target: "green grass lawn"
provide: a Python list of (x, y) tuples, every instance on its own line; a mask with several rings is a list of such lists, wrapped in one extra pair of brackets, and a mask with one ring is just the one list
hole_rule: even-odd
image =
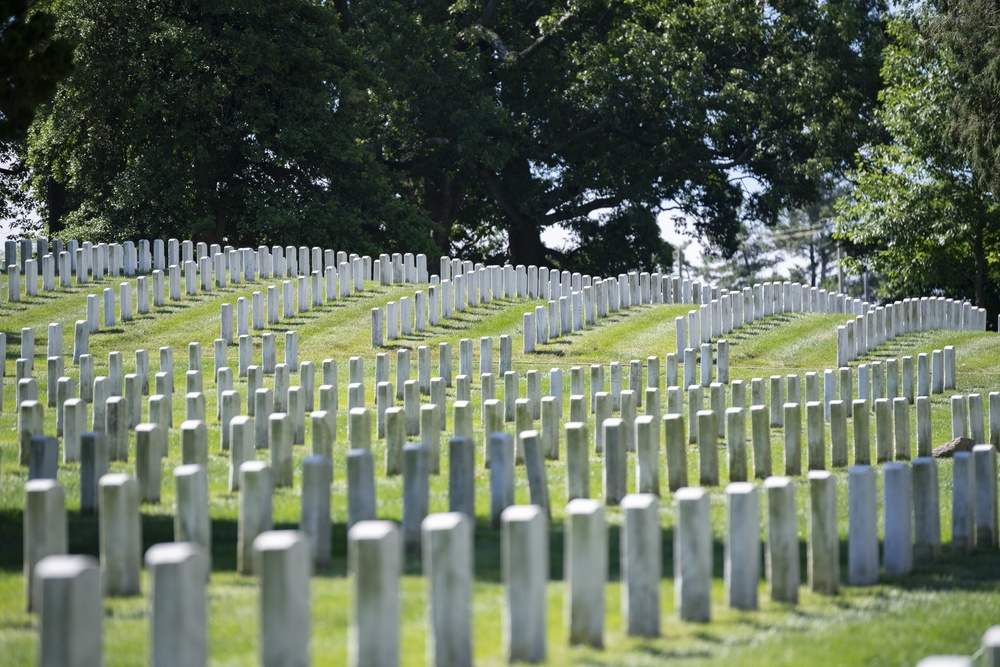
[[(603, 651), (568, 647), (563, 622), (563, 524), (566, 493), (564, 462), (547, 462), (553, 517), (550, 529), (550, 582), (548, 589), (548, 643), (550, 664), (605, 665), (814, 664), (912, 665), (929, 653), (973, 654), (986, 627), (1000, 622), (1000, 559), (997, 552), (950, 553), (951, 464), (942, 460), (939, 469), (944, 556), (941, 562), (871, 588), (842, 587), (838, 597), (813, 596), (804, 585), (799, 606), (770, 603), (762, 578), (760, 611), (738, 612), (725, 608), (722, 578), (727, 473), (724, 453), (720, 456), (722, 485), (710, 490), (715, 551), (712, 623), (680, 623), (674, 610), (672, 541), (675, 521), (670, 493), (660, 499), (663, 535), (662, 638), (636, 641), (621, 632), (618, 544), (621, 511), (609, 507), (610, 574), (607, 586), (606, 647)], [(135, 371), (134, 350), (149, 349), (150, 379), (159, 369), (158, 347), (174, 347), (174, 419), (160, 505), (142, 506), (143, 547), (172, 539), (173, 468), (180, 464), (179, 425), (183, 414), (188, 342), (202, 342), (209, 435), (210, 504), (213, 523), (213, 573), (208, 593), (210, 658), (212, 665), (257, 664), (257, 580), (235, 573), (237, 495), (227, 492), (228, 454), (220, 451), (211, 342), (219, 336), (219, 305), (267, 288), (271, 281), (233, 286), (176, 302), (90, 337), (97, 375), (106, 374), (108, 351), (121, 350), (126, 373)], [(346, 400), (349, 357), (364, 356), (367, 406), (374, 407), (375, 352), (370, 345), (370, 309), (414, 292), (415, 286), (386, 288), (370, 284), (367, 292), (323, 305), (265, 330), (279, 334), (291, 329), (299, 331), (299, 360), (316, 363), (319, 386), (323, 358), (338, 360), (340, 404), (333, 484), (333, 562), (312, 579), (312, 658), (317, 666), (346, 663), (351, 589), (346, 573)], [(73, 323), (85, 317), (86, 295), (121, 281), (72, 288), (0, 306), (0, 330), (8, 333), (7, 366), (0, 423), (0, 666), (33, 664), (36, 652), (37, 619), (24, 611), (22, 564), (22, 509), (26, 471), (18, 466), (13, 376), (22, 326), (36, 329), (35, 372), (42, 401), (46, 390), (45, 354), (48, 323), (63, 322), (66, 374), (78, 376), (72, 361)], [(547, 370), (564, 367), (564, 415), (568, 418), (569, 368), (621, 361), (627, 361), (659, 355), (675, 351), (674, 318), (687, 312), (689, 306), (646, 306), (613, 315), (590, 329), (559, 338), (530, 355), (520, 353), (522, 314), (541, 302), (498, 301), (466, 312), (422, 334), (404, 337), (388, 349), (394, 381), (395, 348), (432, 345), (433, 374), (437, 374), (437, 343), (451, 341), (453, 373), (458, 374), (459, 339), (511, 335), (524, 396), (524, 370), (543, 371), (543, 394), (548, 392)], [(820, 371), (835, 364), (838, 315), (789, 314), (772, 317), (730, 335), (731, 380)], [(502, 664), (499, 534), (488, 527), (488, 472), (482, 468), (482, 433), (477, 429), (477, 515), (474, 602), (474, 654), (478, 665)], [(1000, 338), (996, 334), (942, 331), (912, 334), (888, 344), (869, 359), (914, 355), (950, 344), (956, 346), (959, 393), (984, 393), (1000, 388)], [(107, 666), (146, 664), (147, 600), (140, 597), (105, 602), (104, 653)], [(425, 664), (425, 593), (418, 555), (408, 555), (402, 585), (402, 663)], [(79, 464), (60, 465), (59, 478), (67, 493), (71, 552), (97, 554), (97, 518), (79, 515)], [(383, 477), (384, 442), (374, 442), (379, 518), (401, 519), (402, 479)], [(275, 491), (274, 528), (297, 527), (301, 485), (299, 463), (311, 448), (295, 447), (296, 479), (293, 488)], [(951, 439), (948, 395), (936, 395), (932, 401), (934, 444)], [(846, 572), (847, 471), (837, 470), (842, 566)], [(804, 478), (797, 480), (802, 571), (805, 580), (808, 492)], [(430, 511), (447, 511), (447, 474), (431, 477)], [(773, 470), (783, 471), (783, 430), (771, 429)], [(600, 498), (602, 460), (591, 456), (591, 496)], [(528, 503), (527, 479), (518, 469), (516, 502)], [(479, 377), (473, 383), (474, 423), (480, 424)], [(689, 477), (697, 480), (697, 447), (688, 450)], [(55, 410), (45, 409), (46, 430), (55, 433)], [(442, 471), (447, 471), (447, 440), (442, 437)], [(235, 389), (245, 398), (246, 381), (237, 377)], [(238, 348), (228, 349), (228, 361), (235, 369)], [(112, 463), (112, 470), (133, 472), (129, 464)], [(634, 459), (630, 457), (629, 485), (634, 490)], [(253, 332), (258, 363), (261, 332)], [(278, 360), (283, 359), (283, 336), (278, 335)], [(497, 383), (498, 399), (504, 395), (502, 378)], [(478, 342), (474, 346), (478, 373)]]

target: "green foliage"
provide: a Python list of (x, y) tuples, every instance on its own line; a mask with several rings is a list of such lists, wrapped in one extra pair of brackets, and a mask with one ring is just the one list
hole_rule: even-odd
[(174, 236), (238, 244), (305, 243), (367, 252), (403, 246), (420, 251), (428, 245), (422, 219), (393, 194), (392, 177), (358, 141), (372, 117), (362, 68), (340, 38), (334, 9), (310, 0), (260, 0), (239, 3), (184, 0), (58, 0), (61, 32), (78, 43), (78, 66), (33, 130), (30, 158), (37, 195), (44, 197), (54, 230), (67, 223), (77, 232), (108, 239)]
[[(696, 231), (728, 254), (736, 250), (741, 219), (773, 222), (781, 210), (812, 200), (848, 163), (861, 143), (872, 138), (868, 123), (880, 83), (877, 75), (883, 43), (883, 3), (878, 0), (748, 3), (736, 0), (647, 1), (616, 3), (600, 0), (522, 2), (448, 3), (432, 0), (416, 5), (398, 0), (375, 0), (352, 4), (345, 39), (368, 56), (381, 82), (379, 134), (375, 141), (386, 164), (409, 175), (409, 194), (440, 224), (434, 239), (444, 247), (450, 239), (482, 238), (463, 229), (484, 224), (505, 231), (508, 256), (517, 261), (570, 265), (578, 259), (543, 246), (540, 231), (555, 224), (572, 230), (581, 243), (580, 252), (599, 253), (606, 249), (607, 225), (627, 220), (633, 227), (671, 201), (680, 215), (692, 218)], [(657, 235), (639, 233), (641, 258), (665, 255)], [(759, 187), (744, 187), (745, 179), (754, 179)]]
[(737, 249), (729, 258), (724, 258), (710, 250), (702, 251), (702, 265), (697, 274), (714, 283), (734, 289), (739, 289), (777, 276), (773, 268), (785, 258), (774, 241), (774, 233), (760, 222), (747, 222), (742, 227), (737, 237)]
[(955, 91), (949, 102), (950, 127), (963, 154), (975, 172), (984, 190), (996, 192), (1000, 186), (1000, 103), (1000, 30), (1000, 6), (993, 0), (952, 0), (948, 2), (934, 2), (940, 12), (929, 27), (934, 46), (946, 50), (954, 55), (949, 71), (955, 82)]
[(815, 201), (800, 208), (793, 209), (784, 214), (774, 232), (776, 246), (784, 250), (793, 258), (802, 258), (807, 262), (804, 270), (792, 271), (791, 279), (817, 287), (828, 288), (833, 281), (828, 279), (828, 272), (833, 266), (837, 257), (837, 243), (832, 236), (834, 228), (833, 220), (835, 213), (834, 206), (837, 200), (847, 194), (846, 188), (842, 185), (824, 193)]
[[(63, 36), (78, 43), (78, 67), (33, 129), (29, 164), (53, 232), (68, 224), (74, 233), (101, 238), (172, 236), (239, 243), (306, 242), (373, 252), (380, 249), (461, 250), (465, 257), (498, 258), (606, 273), (624, 266), (670, 266), (671, 250), (659, 235), (655, 217), (667, 206), (723, 254), (735, 253), (743, 220), (772, 224), (782, 210), (812, 201), (868, 139), (883, 40), (884, 0), (813, 0), (749, 4), (740, 0), (610, 2), (602, 0), (467, 3), (367, 0), (327, 3), (316, 0), (253, 0), (235, 5), (217, 0), (51, 0)], [(540, 232), (555, 225), (567, 229), (578, 244), (563, 252), (544, 247)]]
[(57, 82), (70, 71), (72, 64), (72, 44), (64, 39), (53, 39), (56, 18), (50, 13), (36, 10), (37, 0), (0, 0), (0, 102), (0, 144), (23, 139), (39, 105), (49, 101), (55, 92)]
[(23, 216), (30, 206), (25, 190), (28, 174), (22, 159), (23, 143), (38, 106), (49, 101), (55, 93), (57, 82), (69, 72), (72, 66), (72, 45), (67, 39), (54, 39), (55, 17), (50, 13), (38, 10), (36, 0), (0, 0), (0, 218)]
[(576, 248), (565, 255), (561, 264), (565, 270), (597, 275), (603, 274), (614, 275), (636, 270), (652, 272), (670, 267), (673, 263), (673, 249), (661, 239), (659, 227), (654, 213), (639, 207), (632, 207), (616, 210), (596, 221), (588, 218), (584, 223), (577, 221), (574, 227), (577, 231), (578, 241)]
[(984, 188), (979, 172), (943, 129), (948, 125), (948, 110), (961, 86), (954, 74), (959, 67), (954, 54), (943, 48), (930, 49), (925, 37), (930, 17), (924, 10), (900, 16), (891, 23), (892, 45), (887, 49), (883, 73), (886, 83), (879, 119), (891, 137), (891, 143), (870, 145), (852, 179), (857, 183), (850, 199), (841, 204), (837, 225), (838, 235), (851, 244), (852, 268), (859, 271), (864, 265), (881, 274), (881, 298), (942, 293), (952, 296), (973, 298), (977, 304), (995, 310), (1000, 302), (996, 284), (1000, 274), (1000, 211), (991, 192)]

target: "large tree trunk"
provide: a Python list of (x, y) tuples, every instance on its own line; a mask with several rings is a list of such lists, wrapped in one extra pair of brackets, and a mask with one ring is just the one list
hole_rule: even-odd
[(444, 256), (450, 254), (450, 235), (458, 215), (459, 209), (465, 194), (465, 186), (457, 184), (454, 179), (445, 173), (437, 172), (423, 177), (423, 199), (424, 205), (431, 219), (437, 223), (438, 228), (431, 231), (431, 237)]
[(514, 217), (507, 216), (508, 244), (508, 253), (509, 261), (513, 264), (548, 266), (549, 262), (546, 255), (548, 250), (541, 240), (538, 224), (522, 215)]
[(55, 236), (60, 232), (65, 229), (65, 216), (68, 212), (67, 194), (65, 186), (54, 178), (49, 178), (46, 190), (46, 200), (48, 216), (47, 223), (49, 237)]
[(975, 305), (978, 307), (985, 307), (984, 277), (986, 270), (986, 260), (983, 239), (983, 231), (981, 225), (976, 228), (974, 240), (974, 291)]
[(548, 266), (547, 249), (541, 241), (539, 225), (530, 213), (526, 213), (523, 198), (511, 193), (520, 193), (531, 180), (530, 166), (526, 160), (517, 160), (507, 165), (502, 176), (489, 168), (477, 167), (478, 172), (490, 194), (504, 215), (506, 228), (508, 235), (508, 259), (513, 264)]

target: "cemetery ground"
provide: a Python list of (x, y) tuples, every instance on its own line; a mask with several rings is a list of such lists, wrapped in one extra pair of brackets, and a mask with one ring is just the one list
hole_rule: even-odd
[[(728, 610), (723, 590), (727, 471), (724, 446), (720, 441), (720, 486), (710, 489), (714, 555), (711, 623), (680, 622), (674, 609), (673, 564), (674, 505), (661, 471), (660, 521), (662, 529), (661, 638), (630, 639), (621, 627), (619, 574), (620, 508), (608, 506), (609, 578), (606, 588), (605, 649), (569, 647), (563, 612), (563, 544), (566, 494), (564, 437), (560, 437), (561, 460), (546, 462), (551, 506), (547, 630), (548, 664), (606, 665), (715, 664), (913, 665), (928, 654), (972, 654), (986, 629), (1000, 620), (1000, 559), (996, 550), (955, 553), (950, 549), (952, 467), (949, 459), (939, 461), (943, 558), (904, 577), (881, 576), (878, 586), (841, 586), (838, 596), (815, 595), (806, 586), (809, 495), (806, 477), (795, 478), (802, 582), (799, 605), (771, 603), (762, 573), (759, 611)], [(346, 554), (347, 359), (365, 357), (365, 405), (374, 409), (375, 352), (389, 352), (393, 368), (396, 348), (431, 345), (436, 369), (438, 342), (450, 342), (456, 358), (461, 338), (512, 336), (515, 368), (524, 384), (524, 371), (563, 368), (564, 420), (568, 417), (569, 368), (657, 357), (662, 358), (675, 349), (674, 318), (688, 313), (689, 305), (644, 305), (610, 315), (593, 326), (538, 346), (536, 354), (520, 353), (522, 315), (543, 302), (500, 300), (462, 312), (423, 333), (405, 336), (378, 350), (371, 348), (370, 309), (413, 294), (413, 284), (388, 288), (366, 282), (366, 291), (316, 307), (263, 329), (277, 335), (279, 359), (286, 330), (299, 331), (299, 361), (337, 360), (340, 371), (332, 501), (332, 563), (311, 578), (311, 656), (315, 665), (346, 664), (351, 593)], [(0, 417), (0, 666), (34, 665), (37, 648), (37, 618), (25, 610), (22, 564), (22, 516), (27, 469), (19, 465), (13, 367), (23, 326), (36, 330), (35, 374), (41, 398), (46, 390), (44, 343), (48, 323), (59, 322), (71, 333), (76, 320), (86, 318), (86, 294), (100, 293), (105, 283), (71, 287), (0, 307), (0, 330), (7, 332), (7, 366)], [(229, 454), (220, 450), (214, 383), (205, 382), (209, 430), (209, 486), (213, 549), (208, 601), (210, 665), (258, 664), (258, 580), (236, 572), (238, 494), (227, 491)], [(258, 281), (197, 294), (90, 335), (89, 347), (102, 376), (110, 351), (122, 351), (125, 374), (135, 370), (135, 349), (149, 349), (151, 377), (158, 369), (158, 348), (174, 347), (174, 387), (184, 387), (188, 342), (202, 342), (204, 377), (213, 377), (212, 343), (219, 335), (219, 307), (275, 281)], [(820, 371), (835, 367), (837, 314), (794, 313), (772, 316), (729, 334), (731, 380)], [(472, 607), (474, 655), (478, 665), (502, 665), (500, 532), (489, 527), (489, 472), (483, 468), (479, 376), (472, 381), (476, 455), (475, 581)], [(1000, 391), (1000, 337), (995, 333), (943, 330), (904, 335), (860, 360), (895, 358), (955, 346), (957, 359), (957, 393)], [(142, 596), (105, 600), (104, 655), (107, 666), (147, 664), (147, 582), (144, 574)], [(185, 414), (184, 392), (175, 388), (168, 455), (163, 463), (162, 502), (141, 506), (143, 548), (173, 540), (174, 467), (181, 464), (178, 415)], [(407, 553), (401, 585), (401, 661), (407, 665), (424, 665), (426, 584), (418, 553)], [(70, 553), (98, 554), (97, 516), (79, 514), (79, 463), (60, 464), (58, 479), (66, 490)], [(308, 420), (305, 446), (295, 446), (295, 484), (274, 491), (273, 519), (275, 530), (299, 526), (302, 458), (311, 452)], [(384, 441), (373, 438), (378, 518), (399, 521), (402, 515), (402, 476), (384, 476)], [(453, 432), (450, 406), (456, 388), (449, 387), (448, 427), (442, 431), (442, 474), (430, 477), (430, 513), (448, 510), (447, 437)], [(842, 573), (846, 572), (847, 529), (847, 473), (835, 469)], [(950, 440), (949, 393), (931, 396), (934, 446)], [(590, 453), (590, 497), (601, 498), (602, 456)], [(770, 428), (773, 470), (783, 471), (783, 430)], [(520, 466), (516, 478), (516, 503), (528, 503), (528, 479)], [(690, 445), (687, 459), (690, 480), (698, 480), (697, 445)], [(111, 462), (111, 472), (134, 472), (134, 436), (128, 463)], [(66, 347), (66, 375), (76, 376), (71, 339)], [(55, 433), (55, 409), (45, 409), (45, 432)], [(629, 491), (635, 491), (634, 455), (629, 456)], [(761, 500), (761, 539), (766, 539), (766, 500)], [(234, 387), (245, 401), (246, 378), (236, 378)], [(261, 331), (254, 331), (254, 358), (259, 360)], [(235, 367), (237, 347), (228, 348), (229, 363)], [(595, 416), (589, 414), (588, 433), (592, 438)], [(503, 397), (503, 381), (497, 381), (497, 398)], [(877, 467), (881, 509), (881, 466)]]

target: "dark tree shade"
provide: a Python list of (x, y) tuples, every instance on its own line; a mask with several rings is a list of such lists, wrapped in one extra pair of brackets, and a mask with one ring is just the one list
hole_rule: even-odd
[(30, 176), (23, 159), (26, 134), (39, 105), (48, 102), (55, 93), (57, 83), (70, 71), (72, 64), (72, 46), (68, 40), (53, 38), (55, 21), (51, 14), (36, 10), (37, 3), (32, 0), (0, 0), (0, 219), (24, 216), (32, 207), (24, 186)]
[(51, 230), (66, 222), (73, 232), (108, 238), (167, 236), (237, 244), (300, 243), (369, 252), (402, 247), (419, 252), (431, 247), (428, 228), (394, 192), (393, 175), (377, 164), (360, 139), (374, 119), (363, 64), (342, 42), (334, 8), (315, 0), (66, 0), (60, 4), (60, 30), (78, 43), (78, 64), (46, 114), (36, 124), (30, 154), (36, 193), (45, 199)]
[(966, 158), (979, 175), (985, 188), (994, 192), (1000, 191), (1000, 5), (994, 0), (950, 0), (938, 2), (939, 12), (929, 26), (932, 39), (930, 46), (947, 49), (954, 55), (955, 94), (949, 107), (950, 125)]
[(55, 20), (50, 13), (35, 10), (35, 0), (0, 0), (0, 142), (9, 142), (23, 139), (39, 105), (52, 99), (57, 84), (69, 71), (72, 65), (72, 45), (66, 39), (53, 39)]
[[(823, 0), (748, 2), (744, 0), (537, 1), (365, 0), (351, 4), (344, 38), (369, 58), (381, 81), (383, 121), (373, 142), (383, 163), (408, 175), (409, 194), (439, 225), (436, 241), (496, 242), (499, 229), (508, 258), (523, 263), (574, 264), (582, 252), (610, 268), (616, 261), (609, 242), (645, 244), (632, 247), (637, 263), (665, 253), (650, 223), (666, 202), (712, 244), (731, 254), (744, 219), (773, 223), (784, 208), (813, 201), (851, 162), (860, 145), (870, 139), (884, 36), (884, 3), (879, 0)], [(572, 257), (545, 247), (539, 234), (555, 224), (571, 230), (580, 243)], [(621, 223), (642, 234), (612, 232)]]

